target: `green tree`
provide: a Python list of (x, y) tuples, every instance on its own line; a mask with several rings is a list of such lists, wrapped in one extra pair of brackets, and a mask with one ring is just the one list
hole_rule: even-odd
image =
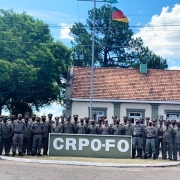
[[(112, 21), (111, 16), (112, 18), (112, 7), (109, 5), (105, 5), (98, 9), (96, 9), (95, 30), (95, 52), (94, 56), (95, 60), (95, 66), (112, 67), (135, 67), (133, 68), (139, 67), (139, 63), (147, 63), (149, 68), (159, 68), (164, 69), (168, 68), (166, 60), (156, 55), (146, 47), (143, 46), (143, 42), (141, 38), (133, 39), (133, 31), (129, 28), (129, 24), (127, 23)], [(91, 34), (93, 25), (93, 10), (88, 11), (87, 24), (75, 23), (72, 28), (70, 32), (74, 39), (75, 40), (71, 42), (73, 46), (72, 51), (73, 64), (79, 66), (91, 66), (91, 56), (92, 38)]]
[[(37, 110), (41, 107), (49, 105), (54, 102), (63, 103), (64, 97), (64, 87), (67, 69), (71, 61), (71, 51), (59, 41), (55, 42), (52, 37), (48, 25), (42, 21), (34, 18), (24, 12), (20, 14), (16, 13), (12, 10), (4, 11), (6, 10), (0, 10), (0, 66), (5, 67), (12, 67), (3, 72), (0, 78), (0, 85), (6, 83), (6, 87), (1, 86), (0, 91), (1, 96), (0, 101), (0, 108), (5, 107), (13, 113), (21, 113), (22, 109), (24, 109), (23, 111), (35, 109)], [(14, 77), (19, 76), (20, 72), (22, 75), (20, 82)], [(6, 89), (9, 87), (11, 90), (12, 82), (15, 87), (13, 91)], [(24, 76), (26, 73), (26, 80)], [(34, 73), (35, 74), (29, 74), (27, 73)], [(11, 73), (9, 72), (11, 68)]]

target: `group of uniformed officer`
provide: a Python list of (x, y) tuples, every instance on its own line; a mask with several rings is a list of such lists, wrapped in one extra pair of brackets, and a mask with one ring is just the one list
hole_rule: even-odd
[(55, 121), (52, 120), (53, 114), (48, 114), (48, 120), (46, 116), (39, 117), (33, 114), (32, 117), (27, 111), (23, 118), (20, 113), (17, 118), (13, 115), (11, 116), (9, 121), (7, 116), (0, 116), (0, 154), (1, 156), (4, 148), (5, 155), (8, 156), (12, 147), (12, 156), (16, 156), (16, 149), (18, 146), (18, 155), (22, 156), (26, 153), (33, 156), (36, 155), (41, 156), (41, 150), (43, 147), (43, 155), (47, 155), (48, 147), (48, 141), (49, 133), (56, 133), (79, 134), (91, 134), (114, 135), (127, 135), (132, 136), (132, 158), (138, 157), (146, 159), (151, 158), (153, 154), (153, 159), (157, 159), (159, 155), (160, 146), (162, 150), (162, 158), (167, 160), (167, 150), (168, 152), (168, 158), (171, 160), (177, 160), (177, 153), (180, 148), (180, 124), (173, 120), (172, 121), (160, 119), (157, 126), (157, 120), (153, 119), (152, 122), (148, 116), (144, 119), (135, 119), (135, 124), (132, 123), (132, 119), (124, 116), (123, 119), (123, 123), (120, 123), (120, 119), (112, 115), (113, 123), (109, 124), (106, 116), (96, 118), (96, 114), (93, 115), (93, 119), (91, 120), (87, 117), (78, 119), (78, 115), (73, 115), (73, 123), (71, 120), (71, 116), (67, 116), (65, 122), (65, 116), (55, 117)]

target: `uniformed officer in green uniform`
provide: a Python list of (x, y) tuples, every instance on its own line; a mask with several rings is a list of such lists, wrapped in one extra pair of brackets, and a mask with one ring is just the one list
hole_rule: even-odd
[(70, 134), (74, 134), (75, 132), (74, 122), (73, 124), (71, 121), (71, 116), (67, 116), (66, 118), (67, 120), (66, 124), (65, 122), (63, 128), (63, 133)]
[[(8, 144), (8, 147), (9, 151), (8, 149), (9, 153), (12, 147), (13, 141), (13, 132), (11, 131)], [(16, 118), (16, 116), (15, 115), (11, 115), (10, 117), (10, 121), (9, 123), (11, 126), (11, 130), (12, 128), (13, 123)]]
[(65, 121), (65, 116), (63, 115), (60, 116), (61, 122), (60, 122), (63, 126)]
[[(176, 152), (176, 143), (175, 143), (175, 138), (172, 139), (172, 151), (173, 151), (173, 153), (176, 153), (177, 154)], [(176, 120), (173, 119), (173, 120), (171, 120), (171, 126), (175, 130), (176, 127), (176, 124), (177, 124)], [(173, 154), (173, 157), (174, 157), (174, 154)], [(176, 137), (176, 136), (175, 136)], [(173, 158), (174, 159), (174, 158)]]
[(144, 157), (144, 159), (145, 159), (149, 158), (147, 156), (150, 151), (151, 148), (151, 152), (153, 153), (153, 157), (154, 161), (156, 158), (156, 154), (155, 143), (156, 131), (155, 127), (152, 126), (152, 121), (149, 121), (149, 125), (150, 126), (146, 127), (145, 131), (146, 139), (146, 149)]
[(88, 129), (89, 134), (98, 134), (98, 126), (96, 126), (95, 121), (93, 118), (90, 122), (91, 124), (89, 127), (89, 131)]
[(175, 136), (175, 134), (174, 129), (170, 126), (169, 125), (170, 121), (169, 123), (169, 120), (166, 120), (165, 122), (165, 126), (163, 128), (163, 150), (162, 159), (166, 159), (167, 157), (167, 149), (168, 151), (168, 155), (170, 160), (172, 160), (172, 140)]
[(144, 120), (142, 117), (140, 120), (141, 125), (142, 125), (144, 130), (142, 136), (142, 150), (145, 155), (146, 147), (146, 137), (145, 130), (147, 126), (146, 125), (145, 123), (144, 125)]
[[(32, 155), (32, 151), (33, 139), (33, 132), (30, 132), (30, 151)], [(30, 120), (31, 124), (32, 127), (33, 123), (35, 123), (36, 118), (36, 114), (32, 114), (32, 115)]]
[(23, 156), (23, 152), (22, 154), (23, 148), (22, 150), (23, 142), (23, 131), (25, 127), (25, 125), (23, 121), (22, 120), (22, 115), (20, 114), (18, 114), (18, 119), (15, 121), (14, 122), (12, 128), (12, 130), (14, 134), (13, 139), (13, 144), (12, 149), (13, 155), (11, 156), (15, 156), (16, 152), (16, 146), (18, 146), (18, 152), (19, 152), (18, 156)]
[(29, 117), (29, 113), (26, 113), (24, 119), (25, 127), (24, 125), (23, 136), (23, 156), (27, 151), (27, 155), (30, 155), (31, 150), (30, 141), (31, 132), (30, 131), (32, 123), (31, 122)]
[(104, 125), (103, 123), (101, 130), (102, 128), (102, 135), (109, 135), (111, 132), (109, 124), (108, 126), (108, 121), (106, 118), (104, 121)]
[(112, 116), (112, 120), (114, 121), (110, 124), (110, 129), (111, 133), (109, 134), (114, 134), (113, 129), (113, 128), (116, 124), (117, 118), (117, 116)]
[(85, 117), (85, 122), (86, 130), (86, 134), (89, 134), (89, 125), (90, 127), (89, 117)]
[(78, 119), (78, 115), (73, 115), (74, 121), (73, 120), (74, 128), (74, 133), (77, 134), (78, 132), (78, 126), (79, 122)]
[(86, 130), (86, 125), (84, 123), (84, 118), (80, 118), (80, 122), (77, 127), (77, 133), (80, 134), (86, 134), (87, 128)]
[(135, 156), (136, 147), (137, 145), (138, 154), (141, 159), (142, 159), (142, 135), (144, 130), (142, 126), (141, 124), (140, 126), (140, 121), (139, 119), (135, 119), (136, 121), (136, 125), (134, 125), (132, 132), (133, 132), (132, 147), (133, 145), (132, 150), (132, 158), (136, 157)]
[(122, 131), (124, 131), (124, 135), (128, 135), (132, 136), (133, 130), (134, 125), (130, 122), (132, 122), (131, 118), (128, 118), (127, 124), (123, 126), (124, 130)]
[(52, 124), (51, 131), (51, 133), (62, 133), (62, 125), (59, 121), (60, 118), (57, 116), (55, 118), (55, 122), (56, 123)]
[(115, 135), (122, 135), (123, 133), (123, 126), (124, 125), (120, 124), (120, 119), (118, 119), (117, 118), (116, 123), (112, 128), (112, 134)]
[(158, 134), (157, 135), (158, 139), (158, 143), (156, 151), (156, 157), (158, 158), (159, 157), (160, 145), (161, 147), (161, 152), (163, 149), (163, 119), (159, 119)]
[(3, 148), (4, 146), (5, 148), (5, 155), (8, 156), (9, 156), (8, 142), (11, 132), (11, 126), (8, 122), (7, 124), (7, 118), (8, 118), (7, 116), (3, 116), (3, 120), (2, 127), (1, 131), (2, 131), (1, 141), (0, 154), (2, 154)]
[(43, 133), (42, 134), (42, 141), (43, 155), (47, 155), (48, 148), (48, 144), (49, 130), (49, 124), (47, 120), (46, 122), (46, 116), (44, 115), (42, 115), (41, 118), (44, 129)]
[(32, 131), (34, 136), (33, 137), (32, 155), (33, 156), (34, 156), (38, 150), (38, 156), (42, 156), (41, 153), (42, 138), (42, 134), (44, 131), (44, 127), (42, 123), (40, 121), (40, 117), (37, 116), (36, 118), (36, 122), (34, 123), (33, 124), (31, 128), (31, 133)]
[(173, 156), (173, 160), (177, 161), (177, 153), (179, 149), (179, 158), (180, 156), (180, 122), (178, 122), (176, 127), (174, 128), (175, 134), (174, 143)]

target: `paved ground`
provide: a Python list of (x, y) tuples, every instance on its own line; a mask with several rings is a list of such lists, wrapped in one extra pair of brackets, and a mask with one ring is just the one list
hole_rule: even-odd
[(105, 167), (81, 166), (61, 165), (45, 164), (25, 163), (8, 161), (4, 160), (0, 160), (0, 179), (5, 180), (52, 180), (50, 179), (57, 180), (97, 180), (95, 179), (102, 180), (108, 179), (113, 180), (120, 180), (118, 179), (127, 180), (179, 180), (180, 178), (179, 172), (180, 166), (161, 168), (115, 168)]

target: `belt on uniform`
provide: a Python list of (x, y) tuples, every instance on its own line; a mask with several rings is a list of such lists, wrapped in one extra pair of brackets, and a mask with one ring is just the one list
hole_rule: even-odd
[(146, 137), (146, 139), (154, 139), (154, 137)]
[(16, 134), (21, 134), (23, 132), (13, 132)]
[(142, 134), (138, 135), (133, 135), (133, 137), (142, 137)]
[(34, 135), (42, 135), (42, 133), (34, 133)]

